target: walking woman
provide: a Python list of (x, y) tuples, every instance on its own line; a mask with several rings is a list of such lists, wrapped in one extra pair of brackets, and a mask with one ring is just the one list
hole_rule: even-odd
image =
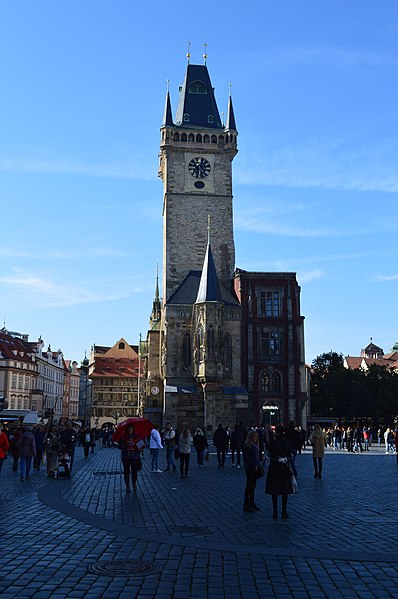
[(193, 442), (193, 439), (188, 428), (185, 428), (179, 438), (180, 465), (180, 478), (188, 478), (189, 462), (190, 460), (191, 446)]
[(158, 464), (159, 452), (163, 447), (161, 441), (161, 437), (159, 431), (159, 427), (155, 426), (151, 431), (150, 436), (150, 452), (152, 457), (151, 464), (151, 472), (161, 473), (162, 472), (159, 468)]
[(138, 471), (142, 469), (142, 465), (139, 446), (138, 447), (139, 440), (135, 434), (134, 426), (129, 424), (124, 435), (121, 439), (118, 444), (122, 452), (122, 462), (124, 470), (124, 477), (127, 493), (131, 492), (130, 485), (130, 473), (134, 493), (137, 493), (137, 481)]
[(278, 496), (282, 495), (282, 519), (286, 519), (289, 517), (287, 511), (287, 505), (288, 495), (293, 493), (293, 487), (292, 480), (293, 472), (290, 464), (292, 455), (291, 444), (285, 437), (285, 429), (280, 425), (276, 427), (276, 437), (270, 444), (268, 448), (268, 454), (270, 462), (267, 474), (265, 493), (272, 495), (273, 513), (274, 520), (278, 517)]
[(204, 462), (205, 455), (208, 450), (208, 443), (206, 437), (203, 432), (201, 428), (197, 428), (193, 437), (193, 444), (196, 450), (197, 454), (197, 462), (198, 466), (202, 467)]
[(316, 424), (313, 432), (311, 436), (311, 441), (313, 452), (314, 478), (321, 479), (322, 475), (323, 459), (325, 452), (326, 441), (326, 437), (324, 432), (319, 424)]
[(57, 467), (57, 456), (60, 449), (60, 436), (57, 429), (57, 426), (53, 424), (50, 429), (46, 434), (44, 438), (44, 445), (46, 453), (47, 471), (47, 476), (50, 478), (54, 478)]
[(260, 509), (255, 503), (254, 497), (256, 484), (260, 467), (259, 448), (259, 439), (257, 431), (252, 430), (248, 432), (243, 449), (243, 455), (246, 477), (246, 483), (244, 501), (244, 512), (252, 512), (260, 510)]

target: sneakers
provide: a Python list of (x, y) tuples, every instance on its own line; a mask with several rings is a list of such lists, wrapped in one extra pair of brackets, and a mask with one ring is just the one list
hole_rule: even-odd
[(242, 467), (238, 464), (237, 467), (239, 469)]
[(161, 473), (162, 473), (162, 470), (158, 469), (154, 472)]

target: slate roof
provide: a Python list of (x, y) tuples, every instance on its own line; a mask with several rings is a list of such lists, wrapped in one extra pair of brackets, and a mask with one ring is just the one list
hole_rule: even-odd
[(225, 128), (227, 131), (230, 130), (236, 131), (236, 126), (234, 113), (232, 101), (232, 97), (230, 95), (229, 99), (227, 117), (226, 126)]
[[(175, 118), (175, 125), (184, 128), (196, 128), (223, 129), (215, 98), (214, 92), (206, 65), (194, 65), (188, 64), (184, 82), (181, 88), (179, 101)], [(189, 122), (184, 121), (184, 114), (189, 114)], [(214, 121), (210, 124), (208, 119), (209, 115), (213, 117)], [(198, 92), (199, 89), (202, 93), (191, 93), (194, 91)]]
[[(194, 305), (197, 299), (201, 276), (202, 275), (201, 271), (191, 270), (168, 300), (167, 305)], [(239, 303), (236, 298), (219, 283), (220, 301), (225, 304), (230, 305), (239, 306)]]
[(210, 244), (208, 244), (206, 251), (197, 297), (195, 303), (214, 302), (222, 302), (218, 279), (213, 256)]

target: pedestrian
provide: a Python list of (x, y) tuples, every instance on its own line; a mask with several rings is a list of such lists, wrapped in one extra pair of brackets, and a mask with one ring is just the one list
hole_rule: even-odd
[(195, 448), (197, 455), (197, 463), (199, 467), (203, 467), (204, 460), (206, 453), (208, 450), (208, 444), (207, 439), (203, 432), (201, 428), (196, 428), (193, 438), (193, 445)]
[(3, 426), (0, 422), (0, 476), (5, 459), (7, 459), (7, 454), (9, 447), (9, 442), (7, 436), (3, 430)]
[(191, 447), (193, 440), (189, 428), (184, 428), (179, 438), (180, 465), (180, 479), (188, 478), (189, 463), (190, 459)]
[(88, 459), (90, 449), (92, 441), (92, 432), (89, 427), (84, 428), (83, 439), (84, 459)]
[(291, 459), (291, 445), (285, 436), (285, 430), (282, 425), (278, 425), (275, 431), (276, 437), (270, 444), (268, 448), (268, 455), (270, 459), (267, 475), (265, 493), (272, 496), (273, 514), (274, 519), (278, 518), (278, 496), (282, 496), (282, 519), (287, 519), (289, 516), (287, 512), (287, 507), (288, 495), (293, 493), (293, 480), (294, 476), (290, 465)]
[(130, 485), (130, 473), (134, 493), (137, 493), (137, 485), (138, 471), (142, 470), (142, 465), (140, 453), (140, 439), (135, 435), (134, 425), (129, 425), (126, 430), (125, 433), (118, 443), (122, 453), (121, 456), (124, 472), (124, 479), (127, 493), (131, 492)]
[(353, 431), (351, 427), (349, 425), (347, 428), (346, 435), (347, 451), (349, 452), (353, 452)]
[(220, 423), (213, 436), (213, 442), (216, 448), (217, 452), (218, 468), (224, 468), (226, 452), (228, 447), (229, 439), (228, 435), (226, 431), (223, 427), (221, 423)]
[(22, 433), (19, 429), (15, 429), (11, 438), (10, 439), (10, 446), (11, 454), (13, 458), (12, 471), (16, 472), (18, 470), (19, 450), (19, 441), (22, 434)]
[(398, 429), (395, 429), (394, 436), (394, 444), (395, 446), (396, 460), (398, 466)]
[(244, 440), (242, 432), (238, 424), (236, 424), (234, 429), (231, 434), (230, 441), (232, 467), (235, 467), (235, 455), (236, 457), (236, 467), (240, 469), (241, 457), (241, 452), (243, 448), (244, 444)]
[(166, 467), (165, 471), (169, 471), (172, 469), (173, 472), (177, 470), (174, 457), (174, 451), (176, 444), (176, 440), (178, 440), (176, 433), (170, 422), (167, 422), (162, 432), (164, 442), (166, 449)]
[(46, 454), (47, 470), (47, 476), (50, 478), (54, 478), (57, 467), (57, 456), (60, 449), (60, 436), (56, 425), (52, 424), (49, 431), (46, 434), (44, 440), (44, 445)]
[(151, 431), (149, 444), (151, 456), (152, 456), (151, 471), (159, 473), (163, 472), (159, 469), (158, 462), (160, 450), (164, 448), (163, 447), (161, 441), (161, 437), (159, 431), (159, 427), (155, 426)]
[(323, 458), (325, 453), (326, 441), (326, 437), (324, 432), (319, 424), (316, 424), (313, 432), (311, 438), (311, 442), (313, 454), (314, 478), (321, 479), (322, 477)]
[(30, 479), (30, 473), (32, 461), (36, 454), (36, 448), (35, 439), (31, 427), (27, 427), (23, 433), (19, 441), (20, 472), (20, 480), (22, 481)]
[(94, 453), (99, 433), (97, 428), (92, 428), (91, 431), (91, 437), (90, 441), (91, 453)]
[(67, 453), (70, 457), (69, 472), (71, 474), (73, 466), (74, 461), (75, 447), (77, 439), (77, 435), (70, 422), (67, 422), (63, 431), (61, 431), (60, 436), (61, 444)]
[(252, 430), (248, 432), (243, 448), (243, 457), (246, 476), (246, 483), (244, 499), (244, 505), (243, 510), (246, 512), (258, 511), (260, 508), (256, 505), (254, 497), (257, 480), (259, 476), (259, 472), (263, 472), (260, 462), (259, 442), (258, 433), (257, 431)]
[(44, 450), (44, 444), (45, 432), (40, 424), (33, 432), (35, 438), (36, 450), (36, 454), (33, 463), (33, 470), (40, 470), (43, 458)]

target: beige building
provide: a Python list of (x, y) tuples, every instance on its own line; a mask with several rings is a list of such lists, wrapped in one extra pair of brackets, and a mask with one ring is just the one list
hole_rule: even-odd
[(79, 395), (80, 373), (78, 369), (78, 364), (76, 361), (66, 360), (64, 362), (64, 392), (62, 406), (62, 419), (67, 420), (78, 420), (79, 414)]
[(94, 345), (90, 354), (89, 363), (89, 377), (92, 382), (91, 395), (91, 426), (101, 426), (107, 423), (116, 424), (130, 417), (140, 416), (142, 412), (142, 395), (141, 387), (143, 370), (137, 346), (132, 346), (122, 338), (112, 347), (107, 347)]

